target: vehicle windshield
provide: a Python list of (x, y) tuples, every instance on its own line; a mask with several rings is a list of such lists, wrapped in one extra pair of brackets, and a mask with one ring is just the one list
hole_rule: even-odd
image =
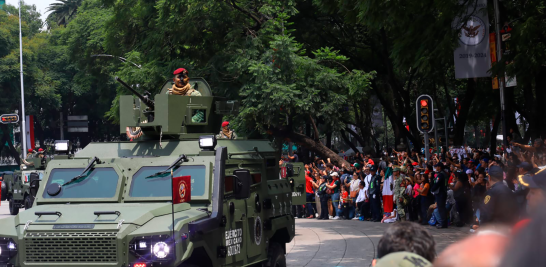
[[(111, 198), (115, 196), (119, 180), (119, 177), (113, 168), (96, 168), (90, 170), (87, 175), (72, 183), (63, 187), (60, 193), (55, 196), (50, 196), (45, 189), (42, 197), (49, 199), (54, 198)], [(50, 174), (46, 188), (51, 184), (56, 183), (62, 185), (83, 172), (84, 168), (71, 168), (69, 169), (53, 169)]]
[(27, 183), (30, 181), (30, 174), (33, 173), (37, 173), (39, 175), (39, 179), (40, 181), (44, 179), (43, 178), (45, 171), (41, 170), (35, 170), (33, 171), (23, 171), (22, 174), (24, 178), (24, 182)]
[[(147, 177), (161, 171), (165, 170), (168, 166), (156, 166), (152, 167), (142, 167), (133, 177), (129, 195), (131, 197), (171, 197), (172, 193), (171, 186), (171, 177), (170, 172), (161, 175), (148, 178)], [(203, 196), (205, 192), (206, 178), (206, 169), (204, 165), (182, 165), (174, 170), (173, 177), (184, 176), (191, 176), (191, 197)]]

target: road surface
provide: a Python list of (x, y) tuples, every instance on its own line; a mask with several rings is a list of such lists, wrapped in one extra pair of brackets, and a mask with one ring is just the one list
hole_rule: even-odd
[[(314, 219), (296, 219), (296, 236), (291, 243), (287, 244), (287, 265), (295, 267), (336, 266), (350, 267), (355, 266), (370, 266), (377, 250), (376, 247), (384, 231), (391, 224), (384, 224), (372, 222), (353, 220), (333, 220), (321, 221)], [(436, 245), (436, 252), (439, 253), (452, 243), (461, 239), (468, 235), (469, 227), (464, 227), (460, 228), (456, 227), (450, 227), (447, 229), (437, 229), (431, 226), (426, 226), (435, 239)]]
[[(383, 233), (390, 224), (385, 224), (370, 222), (364, 222), (356, 220), (333, 220), (321, 221), (314, 219), (296, 219), (296, 235), (292, 242), (287, 245), (287, 265), (291, 267), (340, 266), (346, 267), (359, 266), (369, 267), (375, 256), (377, 244)], [(428, 225), (427, 228), (434, 237), (436, 244), (436, 250), (438, 254), (450, 244), (463, 238), (468, 235), (468, 227), (464, 227), (460, 228), (454, 227), (439, 230)], [(2, 201), (0, 207), (0, 218), (10, 217), (8, 202)]]

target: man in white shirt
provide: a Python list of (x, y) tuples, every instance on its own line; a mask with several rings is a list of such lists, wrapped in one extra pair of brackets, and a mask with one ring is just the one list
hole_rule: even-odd
[(360, 181), (359, 188), (360, 188), (358, 196), (355, 202), (360, 212), (360, 217), (356, 217), (353, 219), (360, 219), (362, 221), (370, 217), (365, 217), (365, 208), (366, 210), (365, 204), (370, 202), (366, 202), (367, 198), (368, 199), (365, 187), (365, 183), (362, 181)]

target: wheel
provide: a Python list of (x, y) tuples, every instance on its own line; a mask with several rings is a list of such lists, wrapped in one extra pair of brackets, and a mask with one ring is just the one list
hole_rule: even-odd
[(32, 208), (33, 202), (33, 197), (29, 195), (27, 195), (26, 197), (25, 195), (24, 204), (25, 210)]
[(286, 260), (284, 252), (282, 247), (279, 243), (273, 242), (269, 245), (268, 255), (268, 259), (265, 263), (264, 261), (263, 267), (286, 267)]
[(9, 202), (9, 206), (10, 214), (13, 215), (17, 215), (19, 212), (19, 208), (18, 203), (17, 205), (12, 197)]
[(7, 186), (6, 184), (2, 182), (1, 187), (1, 199), (0, 199), (1, 201), (5, 201), (7, 198)]

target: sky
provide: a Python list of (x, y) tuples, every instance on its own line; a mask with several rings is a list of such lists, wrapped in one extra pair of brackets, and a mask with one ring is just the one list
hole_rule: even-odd
[[(42, 21), (44, 21), (47, 17), (46, 11), (50, 4), (58, 1), (54, 0), (24, 0), (24, 3), (28, 5), (36, 5), (37, 11), (39, 11), (40, 12)], [(18, 0), (6, 0), (6, 4), (9, 4), (14, 6), (18, 6)]]

